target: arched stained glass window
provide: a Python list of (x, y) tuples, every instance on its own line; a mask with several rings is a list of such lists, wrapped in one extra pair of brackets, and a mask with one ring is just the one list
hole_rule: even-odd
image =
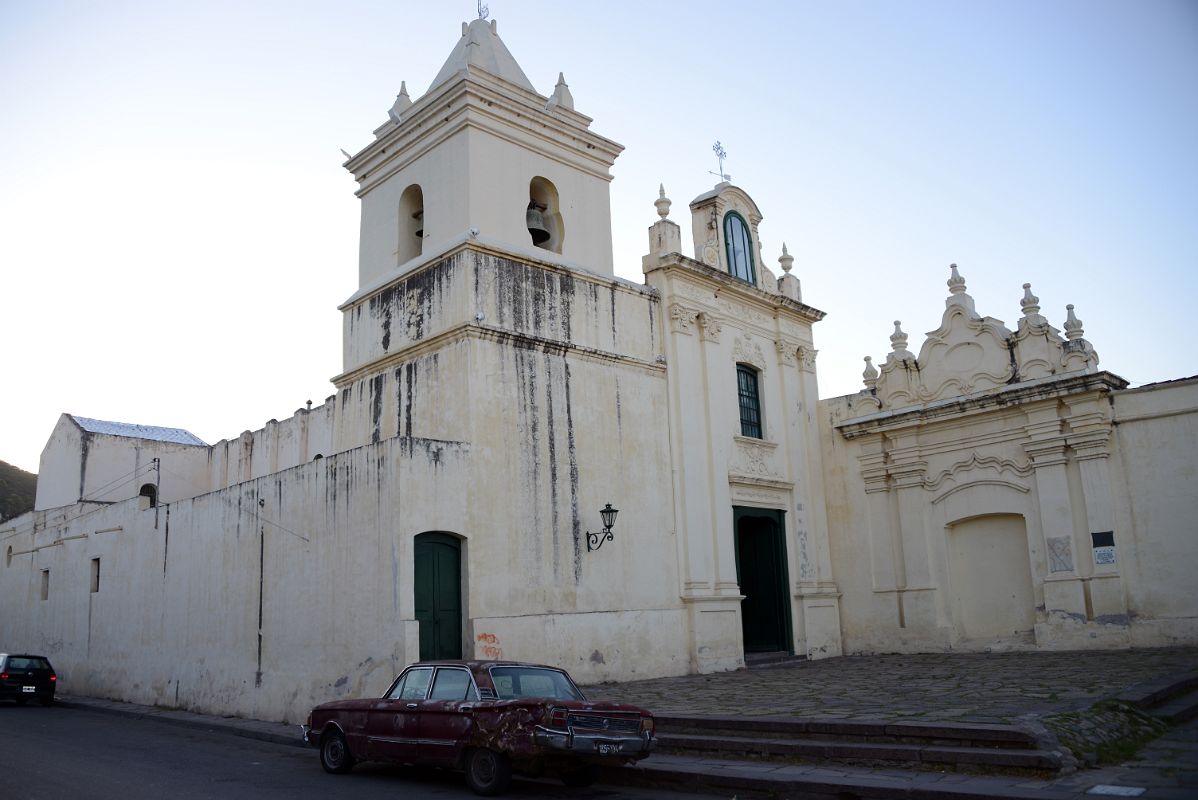
[(724, 218), (724, 234), (726, 249), (728, 269), (729, 273), (740, 280), (756, 285), (755, 270), (752, 253), (752, 241), (748, 225), (743, 218), (737, 212), (728, 212)]

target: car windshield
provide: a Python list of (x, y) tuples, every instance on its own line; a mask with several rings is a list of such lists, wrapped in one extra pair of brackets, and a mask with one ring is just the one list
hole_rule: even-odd
[(585, 700), (566, 673), (557, 670), (542, 668), (517, 666), (491, 667), (490, 672), (499, 699), (534, 698), (544, 698), (570, 700)]

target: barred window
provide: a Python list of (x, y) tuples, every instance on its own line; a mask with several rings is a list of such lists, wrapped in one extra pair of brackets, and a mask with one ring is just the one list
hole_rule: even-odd
[(757, 371), (749, 366), (738, 363), (737, 368), (738, 390), (741, 426), (741, 435), (748, 437), (762, 439), (761, 411), (760, 404)]

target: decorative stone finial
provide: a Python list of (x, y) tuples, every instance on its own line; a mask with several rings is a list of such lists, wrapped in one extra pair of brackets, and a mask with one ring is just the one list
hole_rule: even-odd
[(666, 195), (664, 189), (664, 184), (659, 184), (659, 197), (654, 203), (658, 213), (662, 220), (667, 219), (672, 202)]
[(906, 350), (908, 342), (908, 335), (901, 330), (901, 322), (895, 319), (894, 324), (895, 328), (894, 332), (890, 337), (892, 345), (892, 349), (897, 352)]
[(574, 108), (574, 103), (572, 95), (564, 78), (564, 73), (559, 72), (559, 77), (553, 94), (550, 101), (551, 105), (573, 110)]
[(866, 366), (863, 372), (863, 380), (865, 385), (869, 390), (873, 391), (876, 387), (879, 377), (879, 372), (876, 367), (872, 364), (872, 358), (869, 356), (865, 356), (864, 359)]
[(792, 269), (794, 258), (789, 254), (785, 243), (782, 244), (782, 254), (778, 259), (780, 265), (784, 273), (789, 274), (791, 269)]
[(1024, 315), (1030, 317), (1036, 315), (1040, 312), (1039, 299), (1031, 291), (1031, 283), (1023, 283), (1024, 295), (1020, 302)]
[(403, 113), (411, 107), (412, 102), (406, 88), (406, 80), (401, 83), (401, 90), (396, 99), (388, 114), (393, 123), (399, 124)]
[(965, 279), (959, 274), (957, 264), (950, 264), (951, 276), (947, 283), (950, 293), (954, 295), (960, 294), (966, 292), (966, 286)]
[(1081, 320), (1076, 317), (1073, 303), (1066, 306), (1067, 312), (1067, 319), (1063, 326), (1066, 332), (1066, 336), (1068, 340), (1072, 341), (1080, 339), (1084, 336), (1083, 324)]

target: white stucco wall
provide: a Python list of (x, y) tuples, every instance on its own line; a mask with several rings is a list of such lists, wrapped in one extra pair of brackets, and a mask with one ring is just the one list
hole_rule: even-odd
[(1128, 604), (1137, 624), (1133, 626), (1133, 642), (1146, 647), (1198, 639), (1198, 595), (1193, 578), (1198, 566), (1198, 496), (1193, 492), (1198, 480), (1198, 377), (1119, 392), (1114, 397), (1115, 436), (1118, 449), (1118, 463), (1126, 484), (1118, 496), (1121, 527), (1131, 533), (1131, 549), (1115, 542), (1128, 582)]

